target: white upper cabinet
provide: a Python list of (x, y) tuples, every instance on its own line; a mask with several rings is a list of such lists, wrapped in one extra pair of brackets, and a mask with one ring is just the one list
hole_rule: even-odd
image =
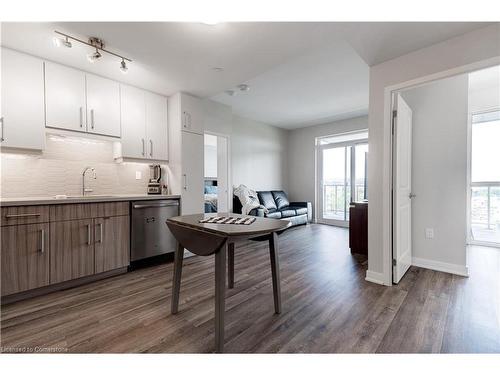
[(138, 158), (146, 158), (146, 116), (145, 93), (144, 91), (130, 86), (120, 85), (121, 95), (121, 124), (122, 128), (121, 147), (121, 157)]
[(121, 121), (122, 127), (121, 150), (115, 154), (115, 157), (120, 158), (149, 159), (156, 160), (168, 160), (168, 127), (167, 98), (162, 96), (126, 85), (120, 85), (121, 95)]
[(121, 133), (120, 120), (120, 87), (119, 83), (108, 79), (89, 74), (86, 74), (87, 100), (87, 131), (90, 133), (116, 137), (120, 137)]
[(43, 86), (43, 61), (28, 55), (16, 52), (2, 47), (1, 66), (1, 109), (0, 138), (2, 146), (38, 150), (43, 150), (45, 142)]
[(147, 92), (145, 95), (146, 101), (146, 130), (148, 141), (148, 157), (157, 160), (168, 160), (168, 133), (167, 122), (168, 118), (167, 109), (167, 98), (159, 95)]
[(45, 97), (46, 119), (46, 126), (49, 127), (77, 131), (87, 131), (86, 120), (86, 84), (85, 73), (79, 70), (48, 62), (45, 62)]
[(181, 108), (181, 118), (182, 130), (200, 134), (204, 134), (203, 113), (203, 109), (201, 105), (200, 99), (186, 94), (181, 94), (181, 98), (180, 102)]

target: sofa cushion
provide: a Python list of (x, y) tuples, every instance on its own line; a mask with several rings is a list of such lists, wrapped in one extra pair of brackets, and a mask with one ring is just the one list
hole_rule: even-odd
[(289, 209), (288, 207), (281, 210), (280, 210), (282, 218), (287, 218), (289, 217), (296, 216), (296, 211), (293, 209)]
[(271, 191), (272, 195), (276, 204), (278, 210), (280, 210), (290, 205), (290, 203), (286, 194), (284, 191)]
[(268, 218), (280, 219), (282, 218), (282, 214), (281, 212), (274, 209), (270, 210), (265, 216)]
[(292, 209), (295, 210), (296, 214), (297, 215), (301, 215), (309, 213), (307, 207), (303, 207), (289, 206), (288, 209)]
[(277, 208), (272, 193), (269, 191), (258, 191), (257, 194), (260, 202), (263, 206), (269, 210), (276, 210)]

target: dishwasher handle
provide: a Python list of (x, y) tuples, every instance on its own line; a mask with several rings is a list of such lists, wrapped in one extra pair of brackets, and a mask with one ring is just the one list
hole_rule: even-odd
[(133, 207), (135, 209), (151, 208), (164, 207), (170, 207), (179, 206), (179, 202), (177, 201), (168, 201), (170, 202), (165, 202), (153, 204), (134, 204)]

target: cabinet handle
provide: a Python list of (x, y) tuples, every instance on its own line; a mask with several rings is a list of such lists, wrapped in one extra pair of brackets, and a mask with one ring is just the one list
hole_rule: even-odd
[(89, 224), (87, 224), (87, 245), (91, 245), (91, 225)]
[(187, 112), (188, 120), (189, 129), (191, 129), (192, 125), (191, 119), (191, 115), (192, 114), (188, 113)]
[(80, 127), (83, 128), (83, 107), (80, 107), (79, 109), (79, 113)]
[(184, 180), (184, 187), (183, 185), (184, 190), (187, 190), (187, 175), (185, 174), (183, 174)]
[(91, 109), (90, 113), (91, 115), (91, 128), (94, 129), (94, 109)]
[(145, 141), (146, 140), (142, 139), (142, 155), (145, 156)]
[(0, 116), (1, 130), (0, 142), (3, 142), (5, 140), (4, 137), (4, 117), (2, 116), (1, 118)]
[(153, 157), (153, 142), (150, 138), (150, 157)]
[(97, 242), (102, 243), (103, 241), (103, 225), (102, 223), (98, 223), (99, 231), (100, 235), (99, 236), (99, 241)]
[(45, 252), (45, 230), (43, 229), (41, 229), (40, 232), (41, 243), (40, 252), (43, 253)]
[(39, 213), (27, 213), (25, 214), (6, 214), (5, 217), (7, 219), (17, 218), (34, 217), (38, 217), (42, 215)]
[(187, 114), (185, 110), (183, 113), (183, 127), (186, 128), (187, 128)]

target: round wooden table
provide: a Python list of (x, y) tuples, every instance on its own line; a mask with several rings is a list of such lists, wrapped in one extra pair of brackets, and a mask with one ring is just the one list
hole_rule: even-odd
[(235, 242), (245, 240), (269, 241), (275, 313), (279, 314), (281, 310), (281, 295), (280, 288), (278, 235), (290, 226), (290, 222), (284, 220), (255, 217), (255, 221), (250, 225), (236, 224), (222, 224), (200, 223), (202, 219), (215, 216), (248, 217), (243, 215), (228, 213), (219, 213), (217, 214), (202, 214), (179, 216), (168, 219), (166, 224), (178, 242), (175, 254), (172, 293), (171, 310), (172, 314), (177, 314), (178, 308), (184, 249), (201, 256), (209, 256), (215, 253), (215, 344), (216, 352), (223, 352), (224, 346), (225, 279), (226, 275), (226, 253), (228, 258), (228, 288), (234, 288), (234, 254)]

